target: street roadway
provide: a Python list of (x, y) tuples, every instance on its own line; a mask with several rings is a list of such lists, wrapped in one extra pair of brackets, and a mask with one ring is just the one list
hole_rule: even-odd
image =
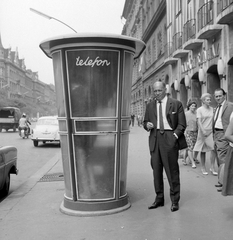
[[(39, 147), (34, 147), (32, 140), (30, 138), (26, 139), (21, 138), (18, 131), (14, 132), (11, 130), (7, 131), (3, 130), (0, 133), (0, 146), (13, 146), (17, 148), (18, 152), (18, 159), (17, 166), (19, 171), (18, 175), (11, 174), (11, 183), (10, 190), (9, 194), (10, 194), (17, 189), (34, 174), (42, 167), (53, 157), (60, 151), (61, 151), (59, 145), (55, 143), (49, 143), (45, 144), (39, 143)], [(32, 123), (31, 128), (32, 129), (35, 127), (35, 123)]]

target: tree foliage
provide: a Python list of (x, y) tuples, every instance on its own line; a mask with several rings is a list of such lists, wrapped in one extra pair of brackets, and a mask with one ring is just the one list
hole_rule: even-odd
[(20, 98), (22, 97), (12, 99), (8, 99), (2, 90), (0, 90), (0, 107), (16, 107), (20, 109), (22, 113), (26, 113), (28, 117), (37, 117), (38, 112), (40, 117), (41, 116), (56, 115), (57, 115), (57, 109), (55, 104), (51, 104), (39, 102), (32, 102), (31, 100), (24, 98)]

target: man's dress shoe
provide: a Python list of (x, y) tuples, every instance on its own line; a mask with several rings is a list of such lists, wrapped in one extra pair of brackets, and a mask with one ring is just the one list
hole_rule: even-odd
[(222, 187), (222, 185), (223, 184), (219, 183), (214, 186), (216, 187)]
[(164, 206), (164, 202), (154, 202), (150, 207), (149, 205), (148, 209), (153, 209)]
[(171, 207), (171, 211), (174, 212), (179, 210), (179, 204), (177, 203), (172, 203)]

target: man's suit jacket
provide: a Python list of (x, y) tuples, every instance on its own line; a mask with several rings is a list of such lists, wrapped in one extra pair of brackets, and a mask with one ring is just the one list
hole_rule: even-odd
[[(178, 144), (179, 150), (183, 149), (187, 147), (187, 144), (185, 138), (184, 133), (186, 126), (186, 120), (183, 107), (180, 101), (177, 100), (172, 98), (168, 97), (167, 101), (166, 110), (166, 114), (167, 120), (174, 133), (178, 136)], [(143, 124), (144, 128), (148, 131), (150, 131), (149, 142), (149, 147), (151, 152), (155, 151), (154, 150), (157, 137), (157, 106), (156, 101), (152, 101), (147, 105)], [(152, 122), (154, 126), (154, 128), (150, 130), (147, 129), (147, 122)]]
[[(233, 111), (233, 103), (225, 101), (224, 105), (222, 107), (222, 114), (221, 116), (223, 128), (224, 134), (229, 124), (230, 116)], [(214, 118), (215, 114), (214, 112), (213, 121), (213, 132), (214, 130)], [(216, 112), (216, 109), (215, 110)]]

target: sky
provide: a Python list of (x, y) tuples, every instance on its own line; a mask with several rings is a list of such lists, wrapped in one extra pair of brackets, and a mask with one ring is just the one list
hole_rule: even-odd
[(65, 23), (75, 30), (79, 33), (100, 33), (121, 34), (124, 25), (121, 19), (121, 16), (123, 11), (125, 0), (0, 0), (0, 31), (3, 47), (7, 48), (11, 47), (12, 52), (18, 50), (19, 58), (25, 60), (26, 69), (30, 69), (34, 72), (38, 72), (39, 80), (48, 84), (54, 84), (54, 78), (53, 73), (52, 60), (45, 55), (39, 47), (39, 45), (42, 41), (56, 36), (75, 33), (70, 28), (59, 22), (53, 19), (49, 20), (31, 11), (30, 12), (30, 7), (44, 13)]

